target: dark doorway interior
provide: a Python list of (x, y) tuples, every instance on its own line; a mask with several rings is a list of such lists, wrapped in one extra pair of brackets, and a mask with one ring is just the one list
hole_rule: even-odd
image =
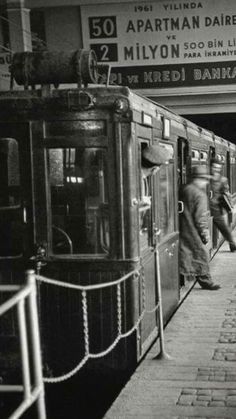
[(209, 114), (187, 115), (182, 115), (187, 119), (193, 122), (202, 127), (214, 132), (217, 135), (236, 144), (236, 113), (226, 113), (224, 114)]

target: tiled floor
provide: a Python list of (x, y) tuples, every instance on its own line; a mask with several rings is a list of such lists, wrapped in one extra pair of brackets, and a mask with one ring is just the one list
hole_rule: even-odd
[(197, 283), (165, 329), (165, 349), (172, 359), (168, 360), (160, 360), (154, 359), (159, 352), (159, 343), (157, 342), (140, 365), (105, 416), (104, 419), (191, 419), (236, 419), (236, 253), (229, 252), (227, 244), (223, 244), (220, 250), (211, 263), (212, 276), (215, 282), (221, 284), (222, 288), (216, 291), (210, 291), (202, 290)]

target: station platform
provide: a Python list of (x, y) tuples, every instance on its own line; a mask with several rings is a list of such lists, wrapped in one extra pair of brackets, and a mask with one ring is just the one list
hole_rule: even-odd
[(193, 288), (166, 327), (164, 332), (165, 342), (165, 350), (172, 359), (154, 359), (159, 353), (159, 342), (157, 341), (130, 379), (104, 417), (106, 419), (213, 419), (236, 419), (236, 253), (230, 253), (228, 243), (224, 243), (211, 262), (211, 272), (214, 282), (221, 284), (221, 289), (215, 291), (203, 290), (197, 283)]

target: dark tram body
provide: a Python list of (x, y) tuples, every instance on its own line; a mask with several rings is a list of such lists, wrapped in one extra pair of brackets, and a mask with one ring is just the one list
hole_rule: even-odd
[[(122, 87), (89, 85), (72, 89), (52, 89), (44, 88), (0, 93), (0, 164), (1, 180), (0, 203), (0, 283), (23, 283), (25, 269), (34, 268), (42, 275), (60, 281), (82, 285), (97, 284), (113, 281), (134, 270), (140, 272), (139, 276), (134, 274), (122, 286), (122, 332), (132, 329), (141, 312), (144, 292), (146, 308), (151, 311), (155, 307), (157, 298), (154, 253), (154, 245), (158, 244), (164, 316), (165, 324), (177, 307), (182, 297), (179, 281), (178, 266), (178, 211), (182, 209), (178, 201), (178, 192), (180, 185), (187, 182), (192, 164), (209, 165), (210, 157), (217, 156), (224, 164), (225, 175), (229, 178), (231, 193), (236, 194), (236, 146), (201, 128), (161, 106)], [(63, 373), (76, 365), (83, 353), (83, 315), (81, 305), (81, 294), (76, 291), (40, 283), (38, 290), (43, 353), (43, 360), (53, 375)], [(115, 340), (117, 324), (117, 298), (113, 287), (91, 292), (88, 303), (90, 334), (90, 350), (95, 353), (105, 350)], [(113, 369), (127, 369), (137, 362), (154, 341), (158, 333), (158, 321), (155, 311), (144, 316), (137, 330), (128, 339), (123, 339), (108, 356), (94, 364)], [(148, 180), (152, 205), (142, 204), (141, 150), (149, 144), (156, 144), (171, 151), (173, 158)], [(214, 230), (209, 212), (209, 223), (211, 231), (211, 241), (208, 245), (210, 256), (218, 249), (221, 238)]]

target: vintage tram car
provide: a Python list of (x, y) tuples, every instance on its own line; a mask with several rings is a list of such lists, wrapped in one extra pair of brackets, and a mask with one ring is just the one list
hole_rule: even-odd
[[(64, 282), (83, 285), (111, 282), (133, 271), (140, 272), (138, 276), (134, 274), (122, 286), (122, 331), (127, 331), (134, 325), (142, 310), (143, 298), (150, 313), (143, 317), (138, 327), (130, 337), (123, 339), (111, 353), (93, 367), (101, 365), (113, 370), (130, 368), (140, 359), (158, 335), (158, 321), (155, 310), (157, 288), (155, 271), (154, 246), (158, 245), (164, 317), (165, 324), (176, 309), (183, 296), (179, 281), (178, 266), (178, 211), (182, 209), (178, 199), (179, 186), (187, 182), (192, 165), (209, 165), (211, 156), (217, 156), (224, 166), (224, 173), (228, 177), (232, 196), (236, 191), (236, 146), (200, 127), (160, 105), (132, 92), (127, 87), (92, 84), (96, 80), (94, 67), (96, 63), (93, 54), (82, 51), (71, 54), (29, 53), (15, 54), (12, 66), (13, 79), (24, 85), (24, 89), (0, 93), (0, 166), (1, 178), (0, 201), (0, 279), (1, 283), (24, 282), (24, 270), (33, 266), (40, 275)], [(80, 294), (73, 290), (40, 283), (38, 291), (43, 351), (43, 360), (52, 374), (58, 375), (73, 367), (82, 355), (83, 341), (83, 317)], [(92, 352), (104, 351), (114, 341), (116, 334), (117, 299), (113, 288), (92, 291), (88, 303), (88, 318), (90, 330), (90, 347)], [(148, 180), (152, 205), (142, 205), (142, 192), (141, 151), (150, 144), (162, 147), (172, 155), (170, 161)], [(209, 212), (211, 240), (207, 247), (212, 256), (222, 240), (214, 229)], [(77, 87), (57, 88), (51, 84), (77, 82)], [(86, 66), (91, 74), (87, 77)]]

